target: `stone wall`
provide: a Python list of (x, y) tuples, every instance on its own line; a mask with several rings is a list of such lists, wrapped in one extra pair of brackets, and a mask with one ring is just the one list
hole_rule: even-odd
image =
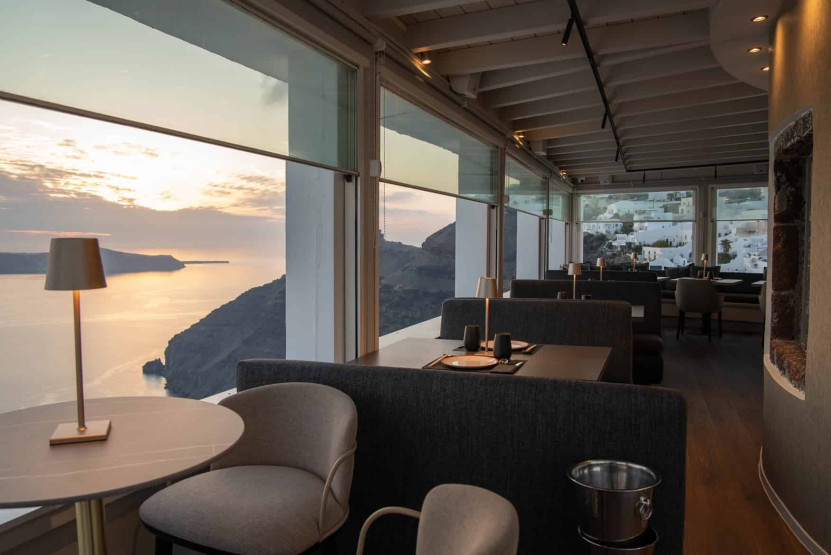
[(806, 216), (810, 213), (811, 159), (813, 152), (813, 113), (809, 111), (800, 117), (777, 136), (774, 143), (774, 161), (773, 240), (772, 245), (770, 353), (771, 359), (782, 374), (799, 390), (804, 390), (808, 324), (810, 257), (810, 227)]

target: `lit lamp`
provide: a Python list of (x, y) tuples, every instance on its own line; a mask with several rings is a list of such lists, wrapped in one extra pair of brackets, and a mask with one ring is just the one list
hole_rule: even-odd
[(596, 263), (600, 270), (600, 281), (604, 280), (603, 279), (603, 271), (606, 265), (606, 259), (603, 257), (599, 258), (597, 258)]
[(77, 423), (63, 423), (58, 425), (50, 440), (50, 445), (106, 440), (110, 429), (110, 420), (86, 421), (84, 407), (80, 306), (80, 290), (96, 289), (107, 287), (99, 247), (98, 240), (94, 238), (54, 238), (51, 240), (45, 286), (45, 290), (73, 291), (77, 415)]
[(573, 276), (574, 283), (573, 288), (573, 299), (576, 299), (577, 291), (577, 282), (578, 276), (582, 275), (580, 263), (569, 263), (568, 275)]
[(490, 277), (479, 277), (478, 280), (476, 293), (476, 297), (485, 299), (486, 310), (485, 329), (485, 350), (488, 351), (489, 331), (489, 302), (491, 298), (498, 298), (498, 293), (497, 282), (496, 278)]
[(706, 252), (701, 254), (701, 261), (703, 265), (703, 277), (707, 278), (707, 272), (706, 268), (708, 261), (708, 255)]
[(631, 258), (633, 266), (632, 271), (635, 272), (636, 270), (638, 259), (638, 253), (633, 251), (631, 254)]

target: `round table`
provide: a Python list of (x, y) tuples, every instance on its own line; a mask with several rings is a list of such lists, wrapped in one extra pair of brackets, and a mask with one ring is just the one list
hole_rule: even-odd
[(79, 553), (106, 554), (101, 498), (164, 483), (186, 475), (206, 466), (229, 450), (240, 438), (244, 429), (243, 420), (234, 412), (221, 406), (197, 400), (166, 397), (119, 397), (87, 400), (86, 407), (88, 419), (108, 418), (112, 421), (109, 439), (101, 441), (50, 446), (49, 439), (58, 423), (76, 421), (76, 405), (75, 401), (23, 409), (0, 415), (0, 508), (10, 508), (75, 503)]

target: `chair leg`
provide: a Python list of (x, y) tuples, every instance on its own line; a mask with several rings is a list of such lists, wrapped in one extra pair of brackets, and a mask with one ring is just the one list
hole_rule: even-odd
[(336, 538), (338, 534), (334, 533), (324, 540), (321, 544), (321, 551), (322, 555), (338, 555), (337, 542)]
[(172, 555), (173, 551), (173, 543), (159, 536), (155, 536), (155, 555)]
[(681, 334), (683, 325), (684, 317), (684, 312), (680, 310), (678, 312), (677, 330), (676, 333), (676, 339), (679, 339)]
[(718, 320), (719, 330), (718, 337), (722, 339), (722, 311), (718, 311)]

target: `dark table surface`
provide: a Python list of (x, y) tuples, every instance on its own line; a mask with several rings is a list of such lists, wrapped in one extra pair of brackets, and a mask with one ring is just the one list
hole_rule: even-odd
[[(611, 347), (578, 346), (566, 345), (541, 345), (533, 354), (527, 355), (516, 352), (512, 355), (512, 360), (526, 360), (526, 363), (513, 375), (560, 379), (587, 380), (598, 380), (606, 365), (611, 352)], [(454, 355), (466, 354), (462, 351), (453, 351), (462, 345), (462, 340), (407, 338), (351, 361), (352, 364), (420, 369), (443, 354)], [(451, 370), (438, 363), (435, 369)]]

